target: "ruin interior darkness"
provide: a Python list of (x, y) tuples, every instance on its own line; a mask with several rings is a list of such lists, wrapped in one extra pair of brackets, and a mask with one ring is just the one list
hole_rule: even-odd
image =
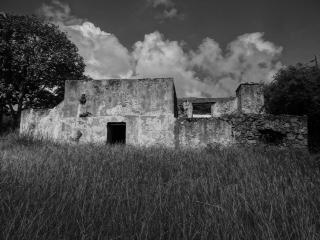
[(109, 122), (107, 125), (107, 143), (111, 144), (120, 143), (125, 144), (126, 140), (126, 123), (122, 122)]
[(193, 109), (193, 114), (198, 114), (211, 115), (211, 105), (214, 103), (209, 102), (205, 102), (203, 103), (192, 103)]
[(261, 134), (259, 139), (262, 143), (266, 144), (275, 145), (279, 145), (283, 143), (285, 135), (279, 132), (269, 129), (265, 129), (263, 130), (259, 130), (260, 135)]

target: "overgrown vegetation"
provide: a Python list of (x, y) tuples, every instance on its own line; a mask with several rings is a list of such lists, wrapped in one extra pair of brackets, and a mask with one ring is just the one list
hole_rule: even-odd
[(11, 134), (0, 138), (0, 157), (1, 161), (0, 184), (0, 239), (7, 239), (319, 239), (320, 229), (320, 178), (319, 167), (316, 157), (303, 152), (282, 150), (264, 147), (248, 148), (225, 148), (220, 150), (208, 149), (204, 151), (181, 149), (177, 150), (158, 147), (143, 148), (117, 145), (62, 145)]
[(291, 66), (280, 69), (276, 74), (273, 81), (269, 84), (265, 85), (264, 89), (265, 103), (265, 107), (268, 113), (275, 114), (304, 115), (308, 115), (308, 143), (310, 151), (320, 153), (320, 129), (319, 127), (320, 121), (320, 70), (317, 66), (310, 67), (300, 63), (295, 66)]
[(277, 115), (280, 114), (318, 116), (320, 115), (320, 68), (313, 66), (314, 67), (305, 66), (301, 64), (297, 64), (296, 66), (291, 66), (280, 69), (274, 77), (273, 81), (269, 84), (265, 85), (264, 92), (266, 109), (269, 113)]

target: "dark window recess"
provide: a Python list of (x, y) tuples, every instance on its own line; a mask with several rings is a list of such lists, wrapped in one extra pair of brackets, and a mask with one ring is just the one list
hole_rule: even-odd
[(126, 123), (120, 122), (111, 122), (107, 124), (107, 143), (113, 144), (118, 143), (120, 143), (125, 144), (126, 140)]
[(211, 105), (214, 103), (208, 102), (204, 103), (195, 103), (191, 104), (193, 105), (193, 114), (210, 115), (211, 115)]
[(279, 145), (283, 144), (285, 135), (280, 132), (269, 129), (265, 129), (263, 130), (259, 130), (260, 134), (261, 134), (259, 138), (259, 139), (262, 143), (274, 145)]

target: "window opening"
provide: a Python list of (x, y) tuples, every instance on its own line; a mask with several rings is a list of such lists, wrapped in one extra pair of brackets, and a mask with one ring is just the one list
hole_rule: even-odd
[(211, 105), (214, 103), (209, 102), (205, 102), (203, 103), (192, 103), (193, 109), (193, 114), (196, 115), (211, 115)]

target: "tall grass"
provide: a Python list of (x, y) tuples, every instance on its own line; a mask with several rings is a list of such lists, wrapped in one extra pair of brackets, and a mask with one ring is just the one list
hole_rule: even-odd
[(0, 158), (1, 162), (0, 179), (0, 239), (170, 239), (320, 239), (320, 174), (316, 159), (303, 152), (260, 147), (252, 148), (227, 148), (219, 150), (204, 150), (168, 149), (160, 147), (139, 148), (130, 146), (62, 145), (11, 134), (0, 138)]

